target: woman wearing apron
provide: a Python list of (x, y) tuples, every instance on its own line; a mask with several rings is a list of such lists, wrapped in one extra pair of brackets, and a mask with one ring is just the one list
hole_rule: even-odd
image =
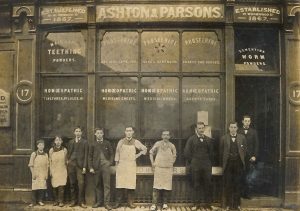
[[(152, 205), (150, 209), (154, 211), (157, 209), (157, 204), (160, 193), (162, 194), (163, 203), (162, 210), (168, 210), (167, 202), (169, 193), (172, 189), (172, 187), (173, 165), (176, 159), (176, 149), (174, 145), (169, 141), (170, 137), (170, 132), (166, 130), (162, 132), (162, 138), (163, 140), (156, 142), (150, 151), (150, 158), (154, 173), (153, 196), (152, 201)], [(153, 159), (156, 155), (155, 160)]]
[(31, 153), (30, 160), (28, 165), (31, 171), (32, 177), (32, 203), (28, 206), (33, 207), (37, 202), (38, 201), (39, 206), (44, 206), (43, 200), (44, 192), (47, 188), (46, 181), (48, 177), (48, 169), (49, 165), (48, 161), (48, 157), (47, 153), (44, 152), (44, 140), (38, 140), (37, 143), (37, 151)]
[(57, 136), (56, 136), (54, 140), (54, 145), (49, 151), (50, 170), (51, 182), (53, 188), (53, 192), (55, 200), (54, 206), (58, 206), (62, 207), (64, 206), (63, 202), (64, 196), (64, 190), (67, 180), (67, 167), (66, 163), (67, 159), (67, 149), (61, 145), (63, 141), (62, 141), (61, 137)]
[[(143, 154), (144, 156), (147, 152), (147, 148), (141, 142), (137, 140), (132, 137), (134, 132), (133, 127), (125, 127), (125, 133), (126, 137), (120, 140), (118, 143), (115, 156), (116, 166), (116, 178), (117, 198), (116, 205), (112, 208), (119, 208), (124, 192), (127, 192), (128, 196), (127, 195), (128, 204), (131, 209), (137, 207), (133, 203), (134, 191), (136, 187), (136, 159)], [(140, 152), (136, 154), (137, 149)]]

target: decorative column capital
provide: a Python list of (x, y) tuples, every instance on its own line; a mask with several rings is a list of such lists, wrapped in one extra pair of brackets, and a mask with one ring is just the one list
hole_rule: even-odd
[[(34, 32), (36, 31), (35, 14), (35, 8), (34, 6), (26, 5), (20, 5), (16, 6), (13, 6), (13, 10), (12, 17), (14, 21), (14, 25), (15, 27), (14, 32), (17, 33), (21, 33)], [(27, 28), (26, 32), (25, 29), (25, 25)]]

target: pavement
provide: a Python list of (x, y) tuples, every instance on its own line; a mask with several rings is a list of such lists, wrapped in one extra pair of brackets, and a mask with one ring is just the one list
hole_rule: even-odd
[[(22, 210), (29, 211), (62, 211), (105, 211), (107, 210), (103, 207), (93, 208), (89, 206), (85, 209), (78, 206), (74, 207), (69, 207), (67, 203), (64, 207), (55, 207), (51, 205), (53, 204), (47, 203), (46, 202), (45, 206), (40, 206), (28, 207), (28, 204), (22, 203), (24, 204), (18, 203), (0, 203), (0, 211), (20, 211)], [(131, 209), (127, 207), (121, 207), (117, 209), (113, 209), (113, 211), (149, 211), (151, 205), (149, 204), (138, 204), (137, 208), (133, 209)], [(242, 211), (296, 211), (296, 209), (271, 208), (254, 208), (248, 207), (246, 208), (242, 208)], [(168, 211), (191, 211), (190, 207), (183, 204), (180, 205), (172, 204), (169, 207)], [(217, 206), (213, 206), (213, 211), (222, 211), (222, 209), (221, 208)], [(207, 209), (201, 208), (196, 211), (207, 211), (205, 210)], [(160, 211), (160, 209), (157, 210)]]

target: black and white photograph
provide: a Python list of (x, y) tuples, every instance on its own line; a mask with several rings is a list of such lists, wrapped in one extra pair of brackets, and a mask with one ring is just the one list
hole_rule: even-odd
[(0, 0), (0, 211), (81, 211), (85, 210), (140, 211), (300, 211), (300, 0)]

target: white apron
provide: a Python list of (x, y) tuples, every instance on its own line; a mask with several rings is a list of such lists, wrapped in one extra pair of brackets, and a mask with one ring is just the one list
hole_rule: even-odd
[(136, 157), (136, 152), (135, 145), (129, 145), (123, 144), (120, 149), (120, 156), (119, 163), (116, 168), (116, 188), (136, 189), (136, 160), (135, 155)]
[(174, 156), (170, 147), (167, 148), (159, 147), (157, 153), (155, 160), (154, 180), (153, 188), (157, 189), (172, 190), (172, 184), (173, 168), (173, 164)]
[(55, 188), (59, 186), (65, 186), (67, 181), (67, 169), (65, 161), (65, 154), (64, 150), (59, 150), (61, 151), (54, 152), (54, 150), (51, 156), (51, 172), (52, 176), (51, 181), (53, 187)]
[(47, 189), (46, 180), (48, 176), (48, 155), (46, 154), (42, 155), (37, 155), (34, 160), (33, 165), (33, 170), (34, 174), (36, 177), (36, 179), (32, 179), (32, 190), (45, 189)]

